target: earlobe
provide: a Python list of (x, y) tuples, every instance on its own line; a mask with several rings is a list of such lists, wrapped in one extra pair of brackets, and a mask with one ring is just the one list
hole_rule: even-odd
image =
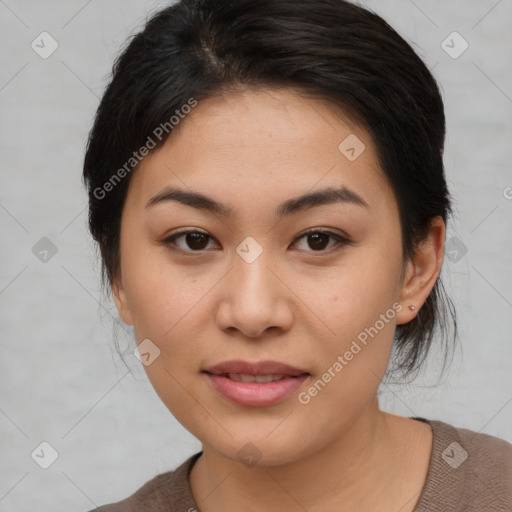
[(403, 308), (397, 316), (397, 324), (405, 324), (412, 320), (418, 313), (434, 286), (440, 273), (444, 256), (445, 225), (441, 217), (437, 216), (431, 222), (429, 232), (424, 241), (417, 246), (414, 258), (408, 262), (400, 298)]
[(122, 320), (128, 325), (133, 325), (132, 317), (128, 306), (128, 302), (126, 296), (124, 288), (122, 284), (122, 280), (120, 275), (113, 280), (111, 287), (113, 297), (119, 314)]

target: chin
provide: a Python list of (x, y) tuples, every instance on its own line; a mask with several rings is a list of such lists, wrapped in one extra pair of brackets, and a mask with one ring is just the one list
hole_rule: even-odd
[[(248, 428), (248, 433), (245, 435), (239, 435), (233, 438), (226, 438), (219, 440), (213, 440), (207, 443), (208, 445), (220, 455), (247, 468), (258, 467), (262, 468), (267, 467), (275, 467), (289, 464), (294, 462), (315, 452), (315, 448), (304, 446), (301, 442), (300, 435), (295, 436), (287, 434), (285, 439), (275, 436), (275, 439), (271, 439), (274, 433), (262, 435), (261, 431)], [(250, 434), (254, 430), (254, 435)]]

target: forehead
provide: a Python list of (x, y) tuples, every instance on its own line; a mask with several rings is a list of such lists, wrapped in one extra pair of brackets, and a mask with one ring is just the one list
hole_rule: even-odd
[(129, 194), (132, 200), (144, 201), (169, 184), (176, 184), (204, 192), (209, 191), (223, 202), (234, 203), (243, 197), (244, 207), (251, 197), (255, 199), (264, 195), (267, 201), (280, 202), (286, 198), (319, 188), (344, 185), (354, 190), (370, 204), (394, 202), (393, 194), (380, 168), (373, 141), (367, 132), (333, 103), (308, 97), (292, 89), (246, 90), (221, 94), (201, 100), (196, 107), (179, 122), (164, 145), (144, 159), (132, 178)]

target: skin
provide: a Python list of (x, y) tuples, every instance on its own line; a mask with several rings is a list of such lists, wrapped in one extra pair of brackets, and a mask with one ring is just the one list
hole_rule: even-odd
[[(121, 267), (112, 285), (116, 305), (124, 322), (133, 325), (138, 343), (149, 338), (161, 353), (145, 370), (155, 390), (173, 415), (203, 443), (203, 455), (194, 466), (190, 478), (192, 492), (202, 512), (229, 510), (303, 511), (348, 510), (412, 511), (425, 482), (432, 445), (431, 427), (421, 422), (380, 411), (376, 393), (388, 364), (396, 325), (409, 322), (418, 313), (407, 308), (409, 304), (420, 308), (437, 280), (443, 262), (445, 227), (441, 218), (434, 219), (429, 235), (412, 261), (403, 262), (399, 216), (394, 193), (380, 171), (374, 145), (368, 133), (324, 100), (306, 98), (289, 89), (245, 90), (202, 100), (177, 127), (163, 146), (146, 157), (132, 177), (121, 220)], [(280, 403), (265, 407), (237, 406), (217, 393), (201, 370), (228, 359), (283, 361), (311, 373), (297, 393)], [(399, 301), (404, 308), (305, 406), (296, 397), (322, 376), (360, 333)], [(347, 186), (367, 201), (369, 208), (338, 202), (298, 211), (277, 221), (273, 212), (282, 201), (325, 187)], [(169, 200), (146, 209), (146, 203), (168, 186), (200, 192), (232, 208), (231, 218)], [(354, 243), (343, 246), (328, 238), (321, 251), (302, 234), (309, 227), (348, 236)], [(166, 246), (161, 241), (172, 234), (193, 229), (207, 233), (202, 250), (194, 252), (183, 237)], [(351, 133), (364, 142), (366, 149), (355, 161), (349, 161), (337, 147)], [(248, 264), (235, 250), (247, 236), (253, 237), (264, 250), (256, 260)], [(248, 468), (236, 455), (248, 442), (254, 444), (262, 455), (257, 464)]]

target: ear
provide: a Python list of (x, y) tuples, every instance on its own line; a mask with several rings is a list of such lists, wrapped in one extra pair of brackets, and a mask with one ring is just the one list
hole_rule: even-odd
[[(445, 225), (441, 217), (437, 216), (431, 222), (429, 232), (425, 240), (418, 245), (414, 258), (407, 263), (404, 280), (401, 291), (400, 300), (403, 308), (397, 315), (397, 324), (405, 324), (412, 320), (418, 313), (419, 309), (423, 306), (441, 271), (444, 255), (445, 233)], [(408, 306), (414, 306), (416, 309), (412, 311)]]
[(123, 285), (121, 275), (117, 275), (113, 280), (111, 286), (112, 292), (117, 309), (120, 316), (123, 321), (128, 325), (133, 325), (133, 320), (128, 306), (128, 302), (125, 291)]

